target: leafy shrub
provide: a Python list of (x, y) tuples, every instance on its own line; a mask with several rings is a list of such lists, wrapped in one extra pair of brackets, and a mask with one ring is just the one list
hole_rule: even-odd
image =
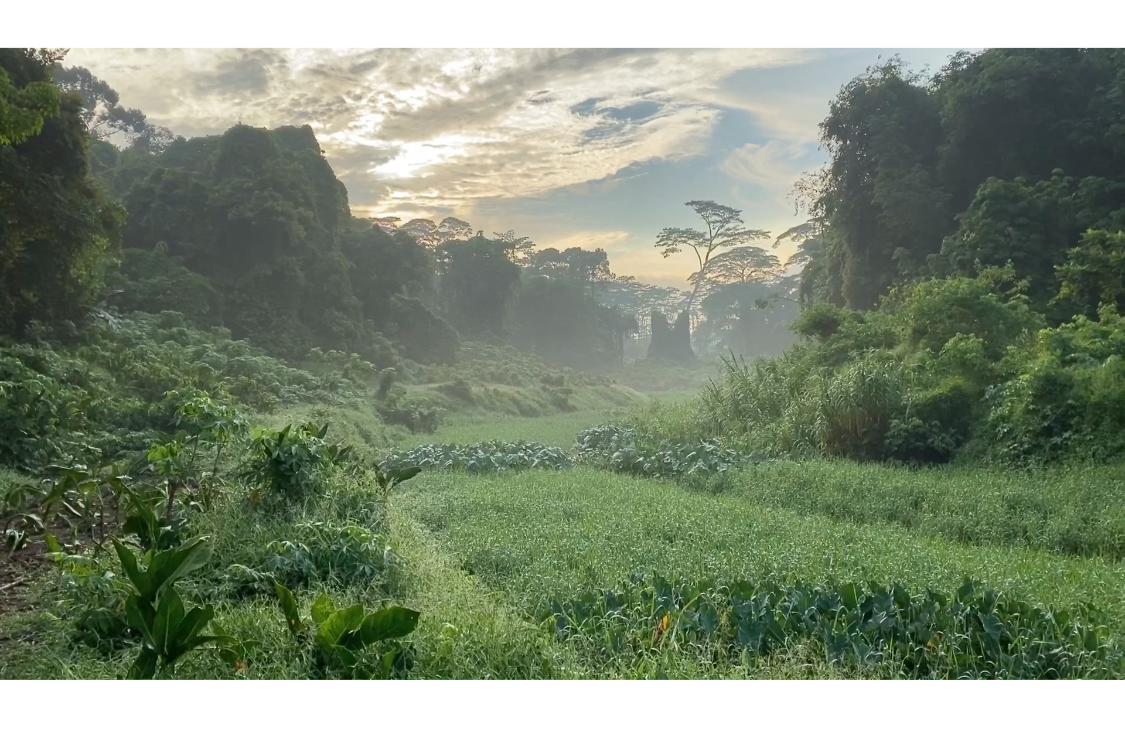
[(770, 654), (797, 642), (814, 644), (831, 662), (847, 666), (887, 666), (903, 676), (917, 678), (1028, 678), (1115, 677), (1121, 671), (1122, 654), (1106, 637), (1098, 611), (1085, 605), (1066, 611), (1041, 607), (991, 591), (967, 580), (952, 597), (930, 590), (914, 595), (901, 586), (842, 584), (782, 584), (770, 580), (708, 581), (674, 584), (656, 575), (650, 579), (635, 579), (613, 589), (586, 592), (569, 599), (548, 601), (546, 619), (552, 619), (558, 639), (580, 642), (588, 638), (590, 646), (622, 652), (649, 652), (688, 646), (716, 652), (730, 661), (741, 662)]
[(989, 453), (999, 460), (1020, 463), (1053, 461), (1075, 454), (1102, 460), (1125, 452), (1125, 319), (1110, 306), (1101, 308), (1099, 321), (1092, 321), (1081, 315), (1057, 328), (1040, 330), (1032, 353), (1022, 354), (1019, 370), (1015, 377), (990, 389), (987, 401), (990, 409), (983, 429)]
[(458, 378), (451, 382), (437, 386), (438, 390), (445, 395), (470, 403), (474, 402), (474, 396), (472, 386), (464, 378)]
[(44, 521), (40, 509), (45, 494), (40, 486), (27, 479), (0, 471), (0, 538), (9, 553), (13, 553), (26, 545), (32, 536), (41, 533), (44, 528)]
[(978, 276), (916, 281), (890, 292), (876, 311), (858, 313), (823, 304), (807, 309), (796, 327), (816, 340), (792, 348), (779, 358), (746, 363), (738, 359), (723, 359), (723, 376), (708, 385), (700, 402), (695, 435), (727, 434), (749, 449), (773, 455), (829, 455), (864, 460), (895, 460), (913, 463), (946, 463), (965, 453), (1022, 463), (1079, 456), (1101, 458), (1121, 451), (1122, 376), (1117, 363), (1125, 354), (1119, 316), (1105, 307), (1098, 323), (1081, 317), (1056, 328), (1042, 329), (1043, 316), (1032, 310), (1011, 267), (984, 269)]
[(275, 580), (289, 586), (307, 586), (314, 582), (333, 582), (345, 586), (351, 585), (366, 586), (380, 581), (384, 567), (384, 542), (382, 537), (355, 523), (337, 524), (324, 521), (303, 521), (294, 525), (291, 539), (270, 542), (265, 548), (268, 556), (261, 569)]
[(494, 440), (467, 445), (445, 444), (424, 444), (402, 452), (394, 452), (381, 461), (380, 468), (388, 473), (412, 467), (451, 470), (463, 470), (473, 473), (495, 473), (523, 469), (563, 469), (570, 466), (571, 460), (564, 450), (535, 442), (503, 442)]
[(429, 405), (418, 400), (400, 396), (390, 398), (385, 402), (376, 405), (376, 409), (381, 418), (388, 424), (404, 426), (412, 433), (432, 433), (439, 427), (443, 411), (438, 407)]
[(328, 423), (319, 428), (312, 424), (304, 424), (296, 427), (289, 425), (280, 430), (264, 428), (256, 430), (249, 445), (249, 455), (242, 467), (242, 475), (270, 497), (275, 497), (290, 502), (310, 497), (320, 486), (328, 469), (346, 458), (351, 448), (325, 442)]
[(51, 555), (59, 567), (58, 580), (61, 612), (70, 619), (72, 630), (72, 641), (89, 646), (103, 652), (114, 652), (135, 641), (137, 635), (126, 620), (126, 605), (129, 595), (129, 584), (125, 577), (97, 558), (87, 555), (63, 553), (60, 546), (55, 545)]

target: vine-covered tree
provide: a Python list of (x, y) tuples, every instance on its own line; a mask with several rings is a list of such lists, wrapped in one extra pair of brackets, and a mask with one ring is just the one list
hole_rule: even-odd
[(142, 110), (121, 106), (118, 91), (84, 67), (65, 67), (60, 63), (54, 63), (52, 70), (54, 82), (63, 91), (74, 95), (81, 100), (81, 116), (93, 140), (115, 139), (126, 144), (136, 144), (152, 152), (162, 152), (174, 141), (175, 136), (168, 128), (150, 123)]
[(89, 176), (86, 155), (88, 136), (80, 114), (80, 101), (72, 95), (58, 95), (51, 83), (50, 66), (61, 58), (60, 52), (0, 48), (0, 264), (0, 332), (20, 334), (33, 319), (48, 322), (79, 319), (99, 295), (120, 222), (121, 210), (105, 198)]

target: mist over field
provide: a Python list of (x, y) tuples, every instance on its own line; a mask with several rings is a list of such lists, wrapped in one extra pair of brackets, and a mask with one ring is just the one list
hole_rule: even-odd
[(1125, 568), (1125, 51), (1061, 49), (380, 49), (0, 49), (0, 678), (396, 679), (401, 678), (1119, 678), (1125, 675)]

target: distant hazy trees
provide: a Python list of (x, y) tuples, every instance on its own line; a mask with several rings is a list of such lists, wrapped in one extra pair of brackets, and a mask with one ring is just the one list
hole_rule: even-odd
[[(691, 312), (700, 292), (706, 287), (739, 281), (746, 282), (774, 273), (778, 266), (777, 257), (749, 242), (768, 238), (768, 231), (745, 227), (740, 210), (706, 200), (696, 200), (685, 203), (703, 220), (704, 229), (666, 227), (659, 232), (655, 245), (665, 258), (689, 249), (695, 256), (698, 269), (687, 278), (692, 287), (685, 303), (684, 312), (671, 327), (653, 314), (651, 357), (684, 360), (693, 358), (690, 337)], [(687, 342), (677, 342), (685, 337)]]

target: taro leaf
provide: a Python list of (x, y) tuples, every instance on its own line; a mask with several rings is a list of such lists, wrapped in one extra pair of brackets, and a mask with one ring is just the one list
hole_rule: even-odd
[(956, 595), (958, 601), (963, 603), (970, 599), (975, 591), (976, 587), (971, 579), (965, 577), (963, 584), (958, 589)]
[(318, 625), (323, 624), (327, 619), (335, 610), (333, 603), (329, 596), (321, 593), (311, 606), (311, 617), (313, 622)]
[(332, 613), (319, 627), (317, 633), (317, 641), (324, 649), (340, 644), (341, 639), (345, 634), (358, 630), (364, 619), (364, 611), (361, 605), (354, 605)]
[(127, 674), (127, 679), (152, 679), (156, 673), (157, 655), (150, 647), (143, 647)]
[(848, 583), (840, 586), (840, 591), (841, 599), (845, 607), (850, 610), (854, 610), (859, 606), (860, 600), (860, 587), (854, 583)]
[(393, 606), (370, 613), (363, 621), (359, 634), (362, 644), (367, 645), (377, 641), (401, 637), (410, 633), (416, 628), (420, 614), (416, 611), (397, 606)]
[(278, 582), (275, 582), (275, 591), (284, 614), (289, 631), (295, 636), (299, 635), (303, 628), (303, 624), (300, 617), (298, 607), (293, 594), (290, 590)]
[(892, 588), (893, 599), (896, 605), (901, 609), (905, 609), (911, 605), (911, 598), (906, 588), (898, 584), (894, 584)]
[(977, 613), (984, 631), (989, 638), (995, 642), (998, 642), (1004, 634), (1004, 627), (997, 617), (993, 614)]

